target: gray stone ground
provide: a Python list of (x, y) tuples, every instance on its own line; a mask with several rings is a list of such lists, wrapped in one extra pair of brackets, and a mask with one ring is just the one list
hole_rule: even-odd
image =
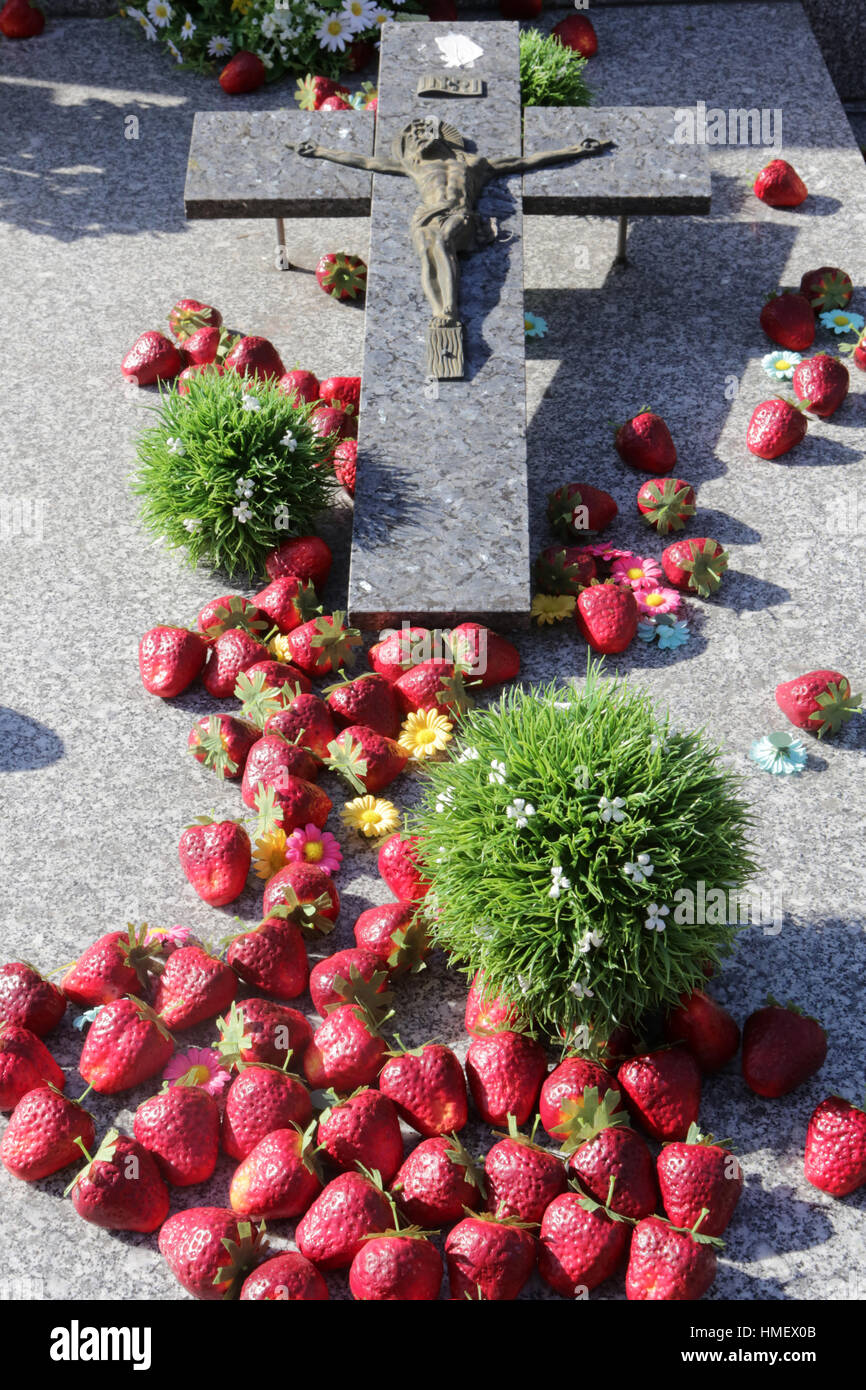
[[(811, 1008), (829, 1028), (830, 1054), (822, 1075), (784, 1102), (762, 1102), (746, 1091), (734, 1066), (705, 1086), (703, 1126), (737, 1143), (748, 1183), (710, 1298), (846, 1300), (862, 1296), (862, 1194), (834, 1203), (802, 1179), (802, 1138), (812, 1106), (831, 1090), (862, 1097), (864, 1074), (863, 718), (834, 743), (814, 747), (807, 775), (787, 783), (750, 770), (744, 754), (754, 736), (782, 726), (771, 695), (776, 681), (825, 662), (863, 678), (864, 378), (833, 422), (814, 425), (789, 465), (761, 463), (746, 452), (743, 432), (753, 405), (772, 391), (759, 363), (767, 348), (756, 319), (764, 291), (826, 261), (848, 268), (858, 287), (854, 308), (866, 311), (863, 228), (866, 174), (805, 20), (790, 4), (662, 8), (605, 12), (605, 53), (591, 69), (599, 102), (782, 106), (786, 153), (805, 176), (813, 195), (800, 211), (772, 212), (751, 197), (746, 175), (766, 162), (756, 149), (714, 149), (714, 213), (706, 219), (641, 221), (631, 231), (632, 268), (613, 275), (613, 223), (529, 219), (526, 232), (526, 306), (547, 318), (551, 331), (528, 355), (529, 445), (535, 550), (545, 541), (543, 498), (550, 485), (583, 475), (613, 492), (622, 508), (611, 539), (659, 553), (631, 512), (637, 482), (616, 459), (606, 423), (649, 402), (671, 422), (685, 475), (699, 487), (701, 528), (731, 546), (732, 571), (719, 600), (693, 607), (695, 637), (674, 655), (635, 647), (618, 662), (683, 724), (708, 726), (755, 798), (764, 888), (781, 894), (783, 929), (747, 928), (735, 960), (713, 988), (741, 1020), (771, 991)], [(181, 195), (192, 112), (229, 105), (213, 81), (175, 74), (162, 56), (118, 22), (65, 19), (34, 44), (5, 46), (2, 263), (7, 271), (3, 344), (6, 415), (2, 491), (43, 508), (42, 535), (5, 537), (0, 555), (3, 646), (0, 750), (5, 778), (0, 890), (1, 958), (28, 957), (47, 970), (69, 961), (97, 934), (132, 920), (186, 923), (212, 939), (232, 929), (234, 909), (209, 910), (183, 881), (173, 850), (182, 824), (210, 807), (236, 815), (238, 793), (217, 787), (183, 752), (189, 723), (206, 702), (196, 693), (167, 706), (142, 694), (135, 660), (138, 635), (157, 620), (189, 619), (223, 584), (147, 543), (125, 484), (151, 393), (129, 396), (117, 366), (137, 332), (159, 323), (178, 294), (193, 293), (220, 305), (230, 324), (273, 337), (285, 357), (323, 374), (360, 369), (363, 313), (327, 301), (309, 274), (277, 274), (269, 224), (183, 222)], [(32, 1188), (3, 1179), (0, 1292), (58, 1298), (175, 1298), (179, 1292), (148, 1237), (110, 1236), (78, 1221), (56, 1180)], [(398, 987), (399, 1032), (410, 1044), (435, 1034), (462, 1049), (463, 984), (438, 957), (426, 973)], [(357, 912), (386, 897), (370, 848), (346, 845), (337, 946), (348, 944)], [(584, 645), (562, 628), (519, 638), (527, 679), (581, 675)], [(291, 229), (294, 253), (309, 268), (324, 249), (366, 250), (363, 223), (300, 223)], [(343, 595), (349, 511), (328, 521), (340, 560), (325, 599), (336, 606)], [(207, 1190), (175, 1194), (175, 1205), (226, 1200), (227, 1162)], [(52, 1042), (73, 1073), (80, 1037), (67, 1022)], [(237, 905), (244, 920), (256, 920), (258, 899), (251, 889)], [(95, 1102), (101, 1131), (116, 1115), (110, 1101)], [(139, 141), (124, 140), (124, 116), (140, 118)], [(123, 1124), (149, 1088), (124, 1097)], [(409, 806), (413, 784), (404, 778), (395, 799)], [(266, 107), (282, 94), (262, 92), (249, 104)], [(621, 1280), (599, 1296), (622, 1298)], [(546, 1297), (537, 1281), (523, 1297)]]

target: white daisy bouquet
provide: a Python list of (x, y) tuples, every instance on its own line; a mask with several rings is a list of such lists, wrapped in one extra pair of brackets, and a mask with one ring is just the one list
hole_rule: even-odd
[(186, 0), (147, 0), (141, 7), (125, 6), (120, 12), (141, 27), (147, 40), (163, 43), (176, 63), (201, 70), (224, 64), (238, 51), (247, 50), (260, 56), (271, 82), (286, 74), (303, 74), (309, 72), (333, 78), (362, 67), (371, 59), (382, 26), (387, 20), (420, 16), (420, 0), (389, 0), (381, 5), (372, 0), (245, 0)]

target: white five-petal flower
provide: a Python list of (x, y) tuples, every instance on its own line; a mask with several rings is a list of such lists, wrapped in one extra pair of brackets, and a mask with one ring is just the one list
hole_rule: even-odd
[(506, 817), (514, 820), (517, 829), (521, 829), (527, 826), (529, 818), (535, 815), (535, 807), (523, 798), (516, 798), (506, 809)]

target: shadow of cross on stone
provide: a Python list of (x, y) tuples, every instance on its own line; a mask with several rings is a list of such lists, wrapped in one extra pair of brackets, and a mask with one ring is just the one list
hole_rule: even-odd
[[(401, 22), (383, 26), (375, 145), (357, 113), (257, 113), (249, 117), (199, 112), (195, 120), (185, 196), (187, 216), (274, 216), (357, 215), (366, 201), (372, 217), (356, 486), (348, 607), (357, 626), (380, 629), (407, 621), (442, 627), (472, 618), (499, 628), (527, 627), (531, 602), (527, 488), (522, 213), (617, 215), (621, 219), (620, 256), (624, 260), (626, 218), (633, 213), (708, 213), (711, 188), (705, 148), (675, 143), (673, 109), (528, 109), (522, 143), (518, 25), (497, 20), (457, 24)], [(410, 124), (421, 120), (452, 141), (459, 169), (442, 168), (427, 188), (399, 164)], [(552, 147), (560, 160), (589, 138), (595, 157), (545, 166)], [(230, 160), (231, 120), (244, 121), (244, 159)], [(335, 162), (309, 157), (327, 147)]]

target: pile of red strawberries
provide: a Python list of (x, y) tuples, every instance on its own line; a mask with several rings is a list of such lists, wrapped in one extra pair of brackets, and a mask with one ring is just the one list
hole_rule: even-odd
[[(465, 1025), (470, 1038), (464, 1068), (453, 1051), (439, 1043), (389, 1048), (379, 1028), (390, 998), (385, 988), (407, 965), (394, 959), (384, 931), (362, 932), (357, 946), (319, 963), (308, 980), (318, 1026), (288, 1004), (307, 984), (283, 974), (287, 960), (276, 940), (289, 919), (274, 919), (238, 938), (225, 963), (192, 938), (158, 941), (147, 930), (109, 933), (92, 944), (56, 985), (25, 963), (0, 967), (0, 1108), (11, 1109), (0, 1157), (11, 1176), (36, 1183), (88, 1157), (69, 1190), (78, 1216), (105, 1229), (158, 1233), (159, 1250), (181, 1285), (198, 1299), (323, 1300), (329, 1296), (323, 1274), (347, 1270), (349, 1291), (358, 1301), (439, 1299), (446, 1268), (451, 1299), (514, 1300), (534, 1271), (562, 1297), (583, 1297), (624, 1268), (629, 1300), (694, 1300), (715, 1281), (717, 1248), (738, 1204), (744, 1178), (734, 1153), (697, 1129), (703, 1077), (731, 1062), (741, 1041), (733, 1016), (701, 989), (686, 997), (666, 1020), (663, 1040), (648, 1048), (620, 1028), (593, 1058), (570, 1052), (549, 1072), (546, 1050), (523, 1031), (508, 1000), (491, 998), (477, 976), (467, 999)], [(218, 1017), (219, 1046), (232, 1082), (218, 1100), (189, 1073), (137, 1105), (130, 1136), (111, 1129), (95, 1149), (95, 1122), (82, 1101), (64, 1095), (67, 1078), (41, 1039), (57, 1026), (69, 1004), (95, 1011), (77, 1066), (89, 1089), (113, 1097), (156, 1078), (173, 1055), (176, 1033)], [(745, 1020), (742, 1075), (753, 1093), (771, 1100), (789, 1093), (817, 1072), (827, 1056), (826, 1034), (815, 1020), (772, 1001)], [(805, 1136), (805, 1175), (812, 1184), (836, 1198), (866, 1183), (866, 1112), (831, 1095), (814, 1109)], [(395, 834), (380, 849), (380, 871), (410, 914), (427, 890), (408, 841)], [(170, 1214), (172, 1188), (193, 1187), (213, 1177), (220, 1151), (236, 1162), (225, 1206), (192, 1206)], [(460, 1140), (472, 1110), (497, 1133), (482, 1160), (473, 1159)], [(294, 1223), (295, 1250), (269, 1250), (264, 1222)], [(401, 1120), (419, 1139), (407, 1154)], [(443, 1256), (431, 1237), (447, 1227)], [(534, 1139), (539, 1122), (555, 1148)], [(237, 1002), (242, 983), (259, 991)]]

